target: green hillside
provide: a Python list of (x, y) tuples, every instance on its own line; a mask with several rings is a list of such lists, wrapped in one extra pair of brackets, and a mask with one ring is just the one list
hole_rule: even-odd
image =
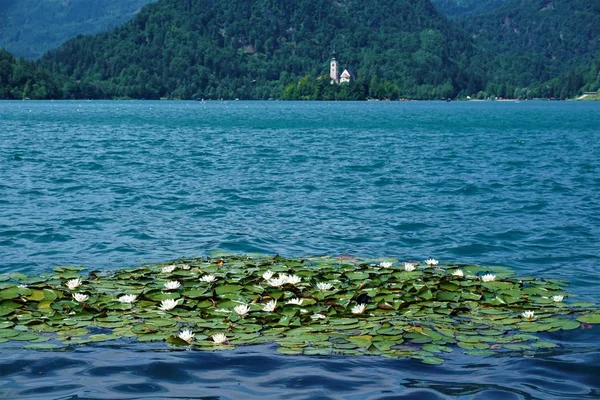
[(358, 78), (357, 83), (366, 97), (371, 92), (389, 92), (422, 98), (436, 98), (455, 94), (469, 82), (464, 70), (472, 53), (471, 42), (435, 10), (428, 0), (383, 0), (376, 2), (365, 2), (361, 0), (300, 0), (291, 2), (282, 0), (234, 0), (226, 1), (204, 0), (162, 0), (145, 8), (130, 22), (113, 32), (91, 37), (78, 37), (45, 56), (42, 62), (55, 73), (64, 74), (82, 82), (75, 94), (90, 97), (125, 96), (139, 98), (248, 98), (263, 99), (281, 96), (285, 86), (307, 75), (315, 78), (327, 72), (331, 50), (335, 49), (342, 66), (354, 68)]
[(146, 4), (157, 0), (0, 0), (0, 48), (4, 48), (17, 56), (28, 58), (37, 58), (47, 51), (57, 47), (65, 41), (80, 34), (92, 34), (106, 31), (122, 24), (132, 18), (137, 11)]
[[(161, 0), (144, 8), (131, 21), (111, 32), (90, 36), (78, 36), (45, 55), (38, 63), (30, 63), (3, 56), (7, 68), (0, 77), (3, 98), (35, 97), (90, 98), (157, 98), (324, 99), (394, 99), (398, 98), (433, 99), (461, 97), (570, 98), (598, 88), (598, 58), (600, 54), (600, 3), (583, 0), (513, 0), (507, 5), (484, 14), (464, 16), (451, 21), (439, 13), (428, 0), (382, 0), (376, 3), (357, 0), (300, 0), (292, 2), (281, 0)], [(332, 49), (336, 52), (341, 69), (350, 68), (356, 74), (351, 84), (331, 85), (328, 72)]]
[(64, 78), (55, 76), (44, 70), (40, 65), (28, 60), (21, 59), (17, 59), (9, 53), (0, 49), (0, 99), (22, 99), (26, 98), (41, 99), (54, 99), (63, 97), (63, 90)]
[(581, 87), (576, 80), (570, 79), (554, 80), (550, 86), (547, 82), (576, 69), (582, 65), (589, 65), (594, 56), (600, 53), (600, 2), (584, 0), (513, 0), (507, 6), (485, 15), (461, 17), (456, 21), (473, 38), (475, 46), (483, 50), (482, 57), (474, 60), (476, 67), (485, 69), (479, 73), (488, 77), (486, 91), (491, 94), (512, 97), (515, 93), (524, 94), (528, 92), (533, 96), (566, 98), (575, 95)]

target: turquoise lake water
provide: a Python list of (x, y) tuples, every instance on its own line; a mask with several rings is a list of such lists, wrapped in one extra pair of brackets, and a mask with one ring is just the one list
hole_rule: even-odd
[[(443, 261), (511, 266), (521, 274), (567, 279), (572, 283), (569, 291), (581, 299), (600, 303), (600, 104), (593, 102), (204, 102), (20, 102), (0, 102), (0, 272), (41, 273), (59, 265), (84, 265), (92, 269), (114, 269), (208, 254), (214, 249), (238, 253), (257, 252), (297, 257), (320, 255), (384, 256), (407, 260), (439, 259)], [(425, 366), (415, 361), (360, 357), (306, 357), (277, 355), (273, 346), (257, 346), (222, 352), (171, 351), (167, 345), (108, 344), (82, 347), (63, 353), (32, 352), (0, 344), (0, 397), (54, 399), (135, 398), (236, 399), (240, 398), (447, 399), (565, 399), (600, 398), (600, 327), (548, 335), (562, 347), (557, 351), (486, 358), (467, 357), (457, 350), (441, 366)]]

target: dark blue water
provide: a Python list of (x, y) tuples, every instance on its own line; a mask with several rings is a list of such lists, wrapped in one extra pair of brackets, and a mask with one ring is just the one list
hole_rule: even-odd
[[(508, 103), (411, 102), (404, 103), (158, 102), (0, 102), (0, 272), (40, 273), (60, 264), (82, 264), (95, 269), (113, 269), (217, 251), (278, 253), (288, 256), (333, 255), (378, 256), (507, 265), (523, 274), (567, 279), (572, 282), (570, 292), (585, 300), (600, 301), (600, 105), (596, 103), (534, 102)], [(598, 328), (554, 334), (563, 347), (560, 351), (489, 358), (466, 357), (455, 351), (444, 365), (432, 367), (405, 360), (341, 357), (314, 358), (278, 355), (270, 345), (215, 353), (166, 351), (167, 346), (87, 346), (68, 353), (46, 353), (0, 348), (0, 396), (7, 398), (186, 398), (505, 399), (600, 398), (600, 335)]]

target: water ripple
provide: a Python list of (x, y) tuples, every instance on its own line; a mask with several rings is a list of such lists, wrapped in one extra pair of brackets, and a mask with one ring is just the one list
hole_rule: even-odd
[(308, 399), (313, 398), (336, 399), (424, 399), (568, 399), (600, 398), (600, 387), (596, 379), (600, 371), (600, 351), (554, 355), (550, 353), (534, 357), (493, 357), (477, 363), (465, 356), (457, 355), (442, 366), (425, 366), (415, 361), (333, 356), (327, 357), (283, 356), (275, 354), (271, 345), (248, 347), (238, 351), (198, 352), (192, 351), (160, 352), (101, 346), (89, 348), (83, 353), (75, 352), (40, 359), (40, 355), (32, 352), (18, 352), (1, 359), (0, 364), (3, 379), (0, 385), (0, 396), (6, 398), (49, 399), (187, 398), (249, 399), (270, 398)]
[[(422, 259), (432, 256), (441, 260), (508, 265), (522, 273), (568, 279), (579, 298), (600, 302), (600, 196), (600, 130), (600, 114), (596, 104), (539, 102), (504, 103), (421, 102), (417, 103), (145, 102), (0, 102), (0, 271), (38, 273), (63, 264), (82, 264), (94, 269), (110, 269), (203, 254), (215, 249), (237, 252), (262, 252), (296, 256), (344, 254)], [(425, 367), (413, 362), (378, 359), (279, 357), (269, 347), (218, 353), (139, 351), (106, 347), (61, 354), (0, 351), (0, 397), (49, 399), (135, 398), (446, 399), (575, 399), (600, 397), (598, 335), (582, 338), (587, 350), (545, 356), (486, 359), (484, 366), (458, 356), (442, 367)]]

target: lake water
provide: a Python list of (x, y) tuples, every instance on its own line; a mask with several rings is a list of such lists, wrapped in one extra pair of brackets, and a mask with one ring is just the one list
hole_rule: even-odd
[[(256, 252), (298, 257), (319, 255), (388, 256), (406, 260), (435, 259), (512, 267), (522, 274), (566, 279), (571, 282), (570, 293), (600, 304), (600, 104), (593, 102), (216, 102), (0, 102), (0, 272), (41, 273), (59, 265), (83, 265), (95, 269), (114, 269), (209, 254), (213, 249), (239, 253)], [(554, 333), (549, 337), (563, 345), (558, 351), (487, 358), (466, 357), (457, 349), (442, 366), (427, 366), (414, 361), (364, 357), (310, 357), (278, 355), (272, 345), (217, 352), (172, 351), (167, 345), (103, 344), (60, 353), (25, 351), (0, 344), (0, 397), (14, 399), (172, 398), (199, 399), (277, 398), (414, 399), (564, 399), (600, 398), (600, 328)]]

